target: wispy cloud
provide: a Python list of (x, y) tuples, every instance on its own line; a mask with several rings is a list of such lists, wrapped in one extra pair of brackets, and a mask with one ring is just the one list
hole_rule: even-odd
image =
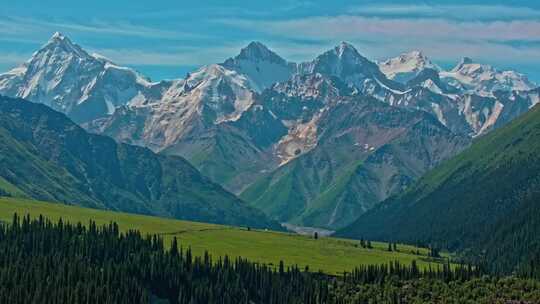
[(63, 31), (87, 33), (96, 33), (113, 35), (130, 36), (146, 38), (165, 39), (179, 40), (180, 39), (188, 39), (207, 38), (207, 36), (189, 31), (171, 30), (135, 24), (129, 21), (115, 21), (93, 20), (85, 22), (78, 22), (66, 20), (48, 20), (32, 18), (14, 17), (5, 17), (0, 23), (0, 33), (11, 35), (17, 35), (24, 34), (34, 36), (57, 31)]
[(420, 4), (406, 5), (384, 4), (356, 6), (349, 9), (349, 13), (354, 14), (368, 16), (393, 17), (428, 18), (441, 18), (457, 20), (498, 20), (521, 19), (536, 19), (540, 18), (540, 10), (528, 7), (518, 6), (496, 5), (480, 5), (476, 4), (458, 5), (438, 5)]
[(442, 40), (455, 39), (466, 40), (522, 40), (535, 41), (540, 40), (540, 20), (477, 22), (458, 22), (442, 19), (390, 19), (375, 17), (368, 17), (345, 15), (331, 17), (313, 17), (281, 21), (234, 19), (221, 21), (226, 24), (276, 35), (283, 35), (297, 38), (332, 39), (330, 38), (345, 39), (376, 38), (384, 39), (397, 37)]
[[(42, 15), (21, 15), (0, 16), (0, 65), (11, 65), (24, 62), (39, 45), (44, 43), (53, 32), (61, 30), (86, 49), (99, 53), (122, 65), (197, 66), (221, 61), (235, 54), (252, 39), (260, 40), (288, 60), (297, 61), (309, 60), (343, 40), (354, 43), (365, 56), (374, 59), (382, 59), (412, 49), (421, 49), (436, 61), (452, 61), (461, 56), (469, 56), (481, 61), (494, 63), (498, 61), (507, 66), (513, 63), (523, 63), (537, 66), (540, 61), (540, 10), (523, 6), (470, 4), (466, 5), (432, 4), (375, 4), (338, 7), (313, 0), (281, 0), (266, 9), (261, 9), (255, 5), (245, 5), (216, 3), (212, 5), (202, 4), (187, 8), (182, 5), (150, 10), (134, 10), (128, 13), (120, 13), (117, 18), (107, 17), (103, 19), (83, 18), (84, 14), (49, 17)], [(17, 50), (24, 50), (24, 54), (18, 54)]]
[(287, 37), (291, 39), (309, 39), (321, 41), (326, 47), (329, 41), (334, 44), (341, 40), (345, 40), (358, 45), (362, 52), (370, 57), (378, 59), (412, 49), (420, 49), (430, 55), (436, 60), (453, 60), (460, 56), (474, 56), (480, 60), (533, 62), (540, 60), (540, 19), (479, 21), (462, 21), (439, 18), (395, 18), (371, 17), (351, 15), (340, 15), (338, 16), (324, 16), (292, 19), (288, 20), (257, 20), (237, 19), (221, 20), (224, 24), (273, 36)]

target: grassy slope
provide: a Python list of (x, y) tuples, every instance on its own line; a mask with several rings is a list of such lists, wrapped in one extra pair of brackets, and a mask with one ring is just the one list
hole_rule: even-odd
[(202, 175), (183, 158), (156, 154), (145, 148), (116, 143), (111, 138), (90, 134), (72, 122), (64, 115), (52, 110), (46, 106), (0, 96), (0, 183), (0, 195), (29, 198), (45, 201), (66, 202), (86, 207), (124, 211), (125, 212), (233, 225), (242, 225), (280, 230), (281, 226), (277, 222), (269, 220), (262, 212), (248, 206), (232, 194)]
[(0, 192), (4, 192), (6, 194), (5, 195), (21, 197), (27, 197), (27, 195), (21, 190), (6, 180), (4, 178), (0, 177)]
[(390, 199), (358, 219), (359, 220), (337, 234), (348, 237), (368, 236), (375, 239), (418, 240), (437, 243), (452, 250), (472, 248), (477, 251), (486, 250), (488, 256), (492, 261), (499, 260), (499, 266), (507, 272), (521, 260), (525, 260), (540, 244), (537, 237), (540, 227), (536, 214), (540, 213), (539, 201), (540, 195), (540, 156), (540, 107), (538, 106), (504, 127), (476, 140), (470, 148), (428, 173), (417, 183), (402, 194)]
[[(327, 215), (333, 213), (337, 203), (346, 192), (350, 182), (358, 167), (362, 165), (362, 161), (357, 161), (345, 168), (344, 172), (335, 178), (335, 182), (332, 184), (316, 198), (302, 215), (302, 216), (294, 222), (300, 224), (307, 222), (311, 223), (315, 222), (324, 223), (324, 222), (328, 223)], [(345, 218), (349, 221), (353, 221), (355, 219)], [(354, 217), (354, 213), (350, 215)], [(332, 228), (331, 226), (326, 228)]]
[(0, 221), (9, 222), (15, 212), (22, 214), (29, 213), (33, 216), (43, 215), (54, 220), (61, 217), (66, 221), (87, 223), (90, 219), (94, 220), (99, 224), (106, 224), (113, 220), (118, 223), (121, 230), (136, 229), (146, 233), (153, 233), (164, 234), (165, 242), (169, 244), (174, 234), (178, 237), (181, 245), (191, 247), (196, 255), (201, 255), (206, 249), (214, 256), (241, 256), (256, 261), (277, 265), (280, 260), (284, 260), (287, 266), (297, 264), (302, 267), (308, 264), (311, 270), (321, 270), (328, 273), (336, 274), (350, 269), (355, 266), (362, 264), (386, 263), (395, 259), (407, 264), (416, 259), (422, 267), (428, 266), (430, 262), (425, 256), (428, 250), (420, 249), (422, 256), (410, 254), (414, 247), (405, 245), (398, 245), (399, 252), (386, 252), (387, 244), (381, 243), (373, 243), (374, 249), (363, 249), (354, 246), (358, 243), (350, 240), (331, 238), (324, 238), (317, 240), (308, 237), (285, 233), (248, 230), (227, 226), (183, 221), (146, 216), (83, 208), (79, 207), (10, 198), (0, 198)]

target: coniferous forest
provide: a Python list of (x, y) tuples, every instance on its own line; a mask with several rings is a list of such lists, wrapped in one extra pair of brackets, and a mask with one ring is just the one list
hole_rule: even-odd
[[(337, 277), (301, 270), (296, 267), (285, 267), (282, 262), (277, 268), (251, 262), (240, 258), (233, 259), (226, 257), (214, 260), (207, 254), (201, 257), (194, 257), (189, 248), (183, 248), (175, 238), (168, 250), (159, 236), (144, 236), (138, 231), (121, 232), (115, 222), (99, 228), (93, 221), (89, 225), (64, 223), (61, 219), (55, 224), (41, 216), (36, 219), (14, 215), (12, 224), (0, 224), (0, 303), (506, 303), (511, 300), (522, 300), (537, 304), (540, 300), (540, 283), (532, 279), (512, 277), (498, 278), (489, 276), (481, 265), (466, 265), (453, 267), (448, 263), (435, 269), (419, 269), (414, 261), (411, 265), (392, 264), (363, 266)], [(531, 269), (539, 269), (536, 263)], [(537, 271), (528, 274), (537, 276)]]

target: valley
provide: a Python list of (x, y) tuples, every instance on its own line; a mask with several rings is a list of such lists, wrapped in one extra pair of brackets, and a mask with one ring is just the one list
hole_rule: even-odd
[[(41, 215), (56, 222), (61, 217), (63, 221), (74, 223), (80, 222), (84, 224), (92, 220), (99, 226), (116, 222), (122, 232), (135, 229), (144, 234), (157, 234), (163, 237), (166, 246), (170, 245), (173, 237), (178, 238), (179, 245), (186, 249), (190, 247), (195, 255), (200, 256), (206, 251), (216, 258), (222, 256), (247, 258), (251, 261), (277, 266), (281, 260), (288, 266), (298, 265), (302, 269), (307, 266), (312, 272), (322, 271), (328, 274), (339, 275), (361, 265), (382, 264), (398, 261), (408, 266), (414, 259), (423, 270), (431, 265), (432, 268), (442, 267), (441, 261), (429, 259), (427, 249), (398, 243), (398, 252), (387, 252), (388, 244), (379, 242), (372, 242), (373, 250), (359, 247), (359, 242), (343, 239), (322, 237), (316, 240), (311, 236), (304, 236), (288, 233), (252, 229), (248, 231), (247, 227), (238, 227), (217, 225), (198, 222), (192, 222), (84, 208), (59, 204), (11, 198), (0, 198), (0, 221), (10, 223), (15, 212), (21, 216), (28, 214), (35, 218)], [(418, 249), (419, 255), (415, 254)]]
[[(10, 69), (0, 74), (0, 303), (301, 304), (478, 304), (540, 304), (540, 95), (539, 76), (527, 66), (528, 75), (518, 72), (526, 61), (535, 66), (540, 11), (532, 8), (482, 5), (422, 5), (349, 7), (332, 17), (325, 10), (310, 16), (309, 10), (320, 5), (313, 1), (250, 12), (247, 6), (199, 4), (206, 9), (192, 11), (187, 3), (170, 10), (148, 10), (148, 4), (131, 3), (119, 10), (109, 3), (114, 21), (109, 23), (91, 17), (76, 25), (56, 18), (63, 10), (49, 14), (55, 17), (35, 25), (34, 18), (6, 17), (1, 22), (0, 64), (10, 61)], [(179, 65), (174, 77), (158, 76), (156, 82), (142, 72), (165, 71)], [(128, 10), (138, 11), (129, 22), (115, 16)], [(288, 11), (297, 11), (293, 19), (277, 17)], [(190, 26), (173, 28), (186, 18)], [(154, 30), (161, 20), (167, 29)], [(190, 21), (192, 12), (203, 14)]]

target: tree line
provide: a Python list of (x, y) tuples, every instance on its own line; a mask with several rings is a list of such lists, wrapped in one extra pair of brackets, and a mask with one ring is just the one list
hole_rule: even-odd
[[(239, 258), (232, 259), (226, 256), (215, 260), (207, 253), (195, 257), (189, 248), (183, 248), (175, 237), (167, 250), (162, 237), (155, 235), (143, 235), (138, 231), (120, 232), (116, 222), (99, 227), (92, 220), (88, 225), (64, 223), (61, 219), (55, 223), (41, 216), (32, 220), (29, 216), (20, 217), (15, 214), (11, 224), (0, 224), (0, 303), (166, 303), (193, 304), (202, 303), (303, 303), (310, 304), (329, 303), (374, 303), (367, 300), (372, 296), (385, 299), (375, 303), (397, 303), (411, 291), (394, 290), (397, 283), (406, 285), (421, 281), (423, 288), (440, 288), (441, 284), (462, 286), (485, 275), (483, 267), (468, 265), (454, 266), (448, 262), (438, 267), (422, 269), (414, 262), (407, 266), (398, 262), (381, 265), (360, 266), (340, 276), (331, 276), (320, 273), (312, 273), (306, 268), (302, 270), (295, 266), (286, 267), (282, 261), (277, 268)], [(430, 285), (424, 282), (441, 282)], [(359, 289), (367, 292), (359, 295)]]

